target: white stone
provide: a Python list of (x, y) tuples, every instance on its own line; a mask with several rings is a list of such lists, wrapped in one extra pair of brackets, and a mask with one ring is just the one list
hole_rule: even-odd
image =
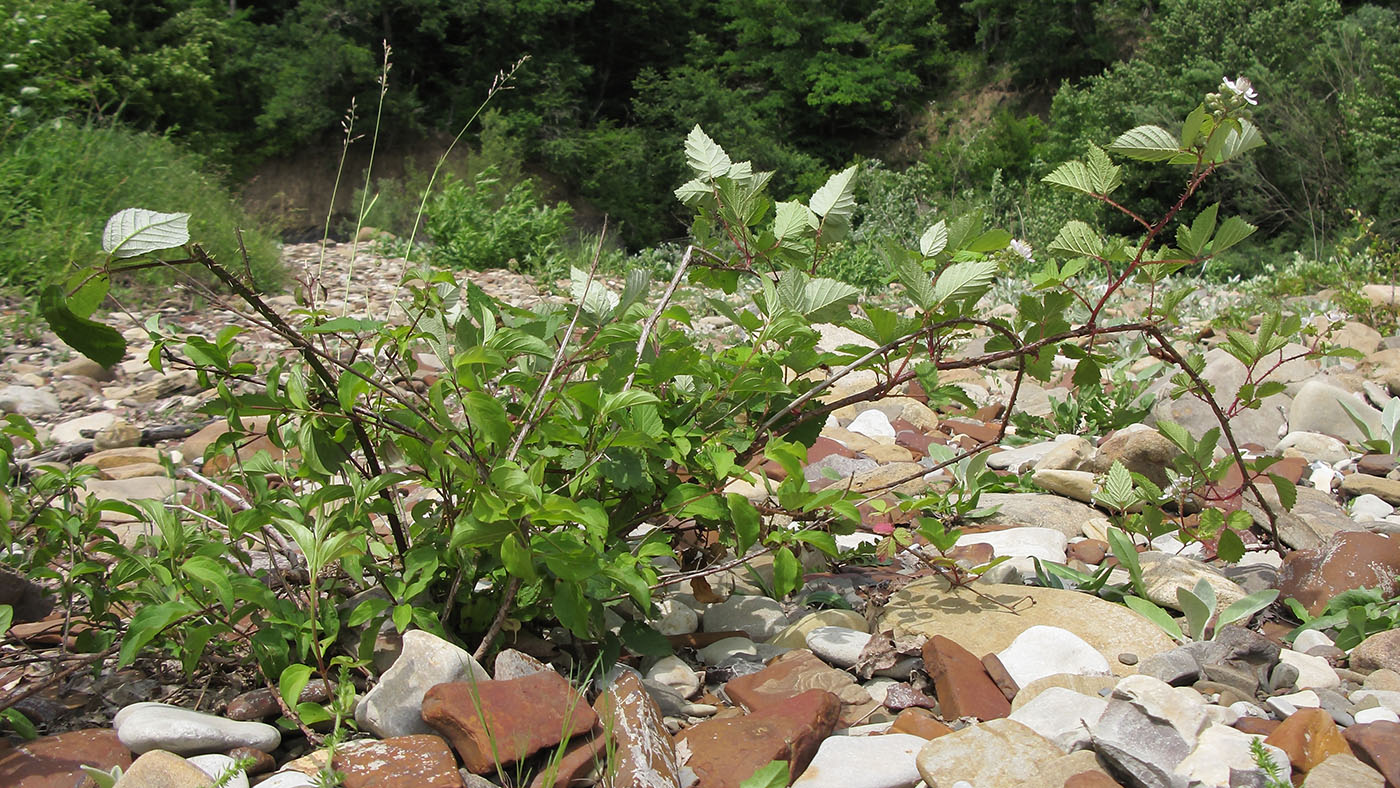
[(1298, 634), (1293, 643), (1294, 649), (1301, 652), (1307, 652), (1314, 648), (1321, 646), (1335, 646), (1334, 641), (1320, 630), (1314, 629), (1309, 629)]
[(1400, 713), (1400, 691), (1380, 690), (1363, 688), (1350, 693), (1349, 700), (1355, 704), (1359, 704), (1368, 699), (1373, 699), (1380, 707), (1388, 709), (1394, 712)]
[(697, 654), (702, 662), (707, 665), (716, 665), (731, 657), (738, 656), (748, 656), (757, 661), (759, 657), (757, 646), (751, 639), (737, 636), (723, 639), (697, 650)]
[(1175, 688), (1158, 679), (1139, 674), (1123, 678), (1113, 688), (1112, 697), (1130, 702), (1151, 717), (1168, 723), (1188, 745), (1195, 741), (1200, 733), (1210, 722), (1205, 710), (1206, 703), (1203, 697), (1188, 687)]
[(1037, 462), (1058, 445), (1068, 439), (1075, 436), (1060, 436), (1052, 441), (1045, 441), (1027, 445), (987, 455), (987, 467), (998, 470), (1008, 470), (1019, 474)]
[(1353, 713), (1354, 721), (1358, 724), (1362, 724), (1379, 721), (1400, 722), (1400, 715), (1388, 708), (1382, 707), (1371, 708), (1359, 710)]
[[(1263, 737), (1253, 736), (1225, 725), (1212, 725), (1202, 732), (1192, 752), (1176, 766), (1175, 773), (1187, 779), (1192, 785), (1213, 786), (1227, 786), (1233, 784), (1257, 784), (1232, 781), (1231, 772), (1261, 772), (1252, 759), (1251, 746), (1254, 739)], [(1285, 781), (1289, 778), (1291, 771), (1288, 755), (1279, 748), (1265, 744), (1265, 751), (1269, 753)]]
[(1030, 557), (1062, 563), (1066, 560), (1067, 536), (1059, 530), (1041, 527), (1017, 527), (996, 531), (990, 531), (962, 535), (957, 541), (957, 545), (987, 544), (992, 547), (995, 555), (1015, 558)]
[(672, 636), (690, 634), (696, 632), (699, 627), (699, 617), (695, 610), (674, 599), (664, 599), (657, 604), (658, 617), (649, 622), (656, 631), (663, 635)]
[(235, 721), (205, 713), (161, 703), (143, 703), (124, 708), (114, 719), (113, 724), (119, 739), (127, 748), (138, 754), (157, 749), (183, 755), (225, 751), (240, 746), (249, 746), (269, 753), (281, 743), (281, 735), (277, 728), (263, 723)]
[(789, 623), (781, 603), (768, 597), (736, 594), (724, 601), (707, 607), (702, 617), (705, 632), (742, 631), (755, 641), (766, 641), (778, 633)]
[(892, 438), (896, 437), (896, 432), (889, 419), (881, 410), (870, 408), (860, 413), (846, 426), (846, 430), (873, 438), (887, 437)]
[(877, 736), (831, 736), (823, 740), (815, 756), (800, 777), (792, 783), (792, 788), (911, 788), (920, 783), (921, 776), (916, 763), (916, 756), (928, 740), (908, 734), (888, 733)]
[[(212, 779), (217, 780), (237, 763), (233, 758), (227, 755), (218, 753), (190, 756), (187, 761), (197, 767)], [(221, 784), (226, 788), (249, 788), (249, 778), (242, 769), (235, 771), (227, 781)]]
[(10, 385), (0, 390), (0, 412), (15, 413), (26, 416), (38, 416), (58, 414), (63, 410), (57, 397), (50, 391), (22, 385)]
[(1349, 459), (1350, 455), (1344, 443), (1336, 438), (1319, 433), (1295, 431), (1285, 436), (1274, 448), (1274, 454), (1281, 455), (1284, 450), (1292, 448), (1302, 454), (1309, 462), (1318, 461), (1333, 463)]
[(1306, 654), (1290, 649), (1283, 649), (1280, 654), (1280, 662), (1294, 666), (1300, 675), (1295, 684), (1298, 689), (1327, 689), (1339, 686), (1341, 680), (1325, 658)]
[(1301, 708), (1321, 708), (1321, 702), (1319, 696), (1313, 690), (1304, 690), (1294, 693), (1270, 697), (1264, 704), (1281, 719), (1296, 713)]
[(1009, 718), (1025, 725), (1054, 743), (1066, 752), (1087, 748), (1091, 743), (1089, 728), (1103, 713), (1107, 706), (1107, 700), (1087, 695), (1062, 687), (1050, 687), (1037, 694), (1031, 701), (1010, 713)]
[(670, 687), (674, 689), (684, 697), (689, 698), (693, 697), (699, 693), (701, 685), (700, 677), (685, 661), (673, 655), (669, 655), (660, 659), (647, 671), (645, 678)]
[(853, 667), (862, 651), (872, 636), (868, 633), (840, 626), (825, 626), (814, 629), (805, 636), (805, 642), (810, 650), (829, 664), (842, 668)]
[[(861, 685), (876, 703), (883, 704), (890, 687), (900, 683), (893, 678), (882, 677), (878, 678), (874, 678)], [(857, 735), (849, 732), (847, 735)]]
[(1110, 665), (1103, 655), (1074, 633), (1058, 627), (1037, 625), (1029, 628), (1017, 636), (1007, 648), (997, 653), (997, 657), (1018, 686), (1025, 687), (1035, 680), (1049, 675), (1065, 673), (1074, 675), (1101, 676), (1111, 675)]
[(1374, 494), (1366, 493), (1353, 499), (1350, 504), (1349, 511), (1353, 519), (1359, 522), (1366, 522), (1385, 518), (1395, 511), (1394, 507)]
[(460, 681), (490, 681), (490, 675), (466, 650), (421, 629), (404, 632), (401, 654), (357, 706), (355, 716), (360, 729), (369, 731), (381, 738), (436, 732), (421, 719), (421, 706), (426, 692), (436, 684)]
[(55, 426), (51, 432), (51, 437), (56, 443), (63, 444), (75, 442), (83, 440), (82, 431), (87, 430), (97, 431), (109, 426), (117, 419), (114, 413), (104, 411), (79, 417), (65, 421)]

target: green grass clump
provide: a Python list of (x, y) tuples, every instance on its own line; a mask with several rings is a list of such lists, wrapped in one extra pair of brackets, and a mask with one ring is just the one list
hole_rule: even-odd
[[(110, 215), (132, 206), (163, 212), (188, 212), (191, 237), (234, 270), (243, 270), (235, 229), (243, 228), (253, 278), (260, 289), (276, 288), (283, 280), (277, 240), (254, 226), (219, 180), (207, 172), (201, 159), (164, 138), (115, 126), (86, 125), (57, 121), (37, 127), (0, 152), (0, 285), (32, 293), (75, 268), (102, 259), (101, 234)], [(120, 284), (133, 285), (136, 297), (145, 291), (166, 295), (175, 275), (163, 269), (149, 269)]]

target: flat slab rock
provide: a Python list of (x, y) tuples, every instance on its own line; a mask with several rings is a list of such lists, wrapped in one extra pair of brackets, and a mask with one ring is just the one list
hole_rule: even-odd
[[(1074, 633), (1107, 658), (1112, 671), (1119, 676), (1134, 675), (1138, 670), (1115, 659), (1119, 654), (1133, 653), (1140, 659), (1174, 648), (1176, 644), (1152, 622), (1129, 609), (1088, 594), (1065, 590), (1014, 585), (976, 584), (976, 589), (990, 600), (966, 590), (954, 590), (940, 577), (919, 579), (891, 595), (878, 626), (879, 631), (894, 630), (895, 636), (918, 635), (929, 637), (953, 633), (958, 643), (977, 656), (1001, 651), (1025, 630), (1038, 625), (1059, 627)], [(1002, 605), (1014, 607), (1014, 613)]]

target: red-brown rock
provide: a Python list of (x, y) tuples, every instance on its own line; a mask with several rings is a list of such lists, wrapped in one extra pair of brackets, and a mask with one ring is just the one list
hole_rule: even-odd
[(939, 700), (941, 715), (946, 721), (962, 717), (974, 717), (980, 720), (986, 720), (1007, 717), (1011, 711), (1009, 701), (987, 672), (978, 658), (957, 643), (940, 635), (936, 635), (923, 646), (925, 669), (934, 680), (936, 694)]
[(456, 760), (446, 742), (439, 736), (428, 734), (419, 734), (385, 739), (336, 753), (332, 763), (334, 769), (344, 774), (343, 785), (347, 788), (462, 788), (463, 782), (456, 766)]
[[(281, 707), (273, 690), (264, 688), (244, 692), (230, 701), (223, 715), (229, 719), (244, 721), (260, 720), (281, 714)], [(332, 686), (330, 682), (323, 679), (315, 679), (307, 682), (299, 696), (299, 702), (321, 703), (329, 699)]]
[(1387, 788), (1400, 788), (1400, 723), (1385, 721), (1349, 726), (1342, 734), (1350, 746), (1355, 757), (1378, 771), (1385, 779)]
[(1121, 784), (1102, 771), (1088, 770), (1071, 776), (1063, 783), (1063, 788), (1122, 788)]
[(1021, 688), (1005, 668), (995, 653), (989, 653), (981, 659), (982, 666), (992, 680), (1008, 701), (1013, 701)]
[(921, 708), (909, 708), (900, 712), (889, 728), (889, 732), (910, 734), (927, 739), (933, 739), (953, 732), (951, 728), (934, 717), (933, 713)]
[(251, 762), (244, 770), (247, 775), (252, 776), (273, 771), (277, 766), (277, 761), (271, 754), (251, 747), (238, 747), (229, 750), (226, 754), (235, 760), (251, 760)]
[(606, 735), (610, 734), (615, 745), (612, 772), (604, 781), (608, 788), (680, 788), (679, 766), (673, 740), (662, 722), (662, 713), (636, 674), (625, 670), (608, 690), (600, 695), (594, 707)]
[(791, 698), (812, 689), (826, 690), (836, 696), (841, 702), (840, 720), (845, 725), (855, 724), (878, 706), (865, 689), (858, 685), (852, 674), (831, 667), (806, 649), (795, 649), (776, 658), (762, 671), (733, 679), (724, 685), (724, 690), (732, 702), (752, 712), (760, 711), (785, 704)]
[(452, 744), (468, 770), (477, 774), (484, 774), (558, 744), (567, 738), (594, 729), (598, 718), (562, 676), (551, 671), (503, 681), (454, 682), (436, 685), (426, 692), (421, 708), (422, 720), (444, 735)]
[(1236, 729), (1247, 734), (1268, 737), (1282, 724), (1276, 720), (1250, 716), (1242, 716), (1231, 725)]
[(1393, 454), (1377, 454), (1373, 453), (1365, 455), (1358, 460), (1356, 468), (1357, 472), (1375, 476), (1384, 477), (1397, 466), (1397, 457)]
[(1069, 545), (1066, 552), (1067, 558), (1080, 560), (1089, 565), (1099, 565), (1107, 557), (1109, 550), (1109, 544), (1103, 540), (1093, 539), (1086, 539)]
[(1290, 762), (1296, 770), (1307, 772), (1334, 754), (1347, 754), (1351, 751), (1339, 728), (1327, 712), (1319, 708), (1304, 708), (1287, 717), (1266, 739), (1265, 743), (1278, 747), (1288, 754)]
[(784, 702), (744, 716), (707, 720), (683, 731), (675, 737), (676, 748), (691, 753), (686, 765), (695, 772), (699, 782), (692, 788), (736, 788), (760, 768), (773, 760), (788, 760), (790, 780), (799, 776), (814, 756), (820, 744), (835, 728), (842, 707), (839, 699), (829, 692), (814, 689), (789, 698)]
[(0, 751), (0, 786), (12, 788), (89, 788), (94, 784), (80, 768), (85, 765), (104, 770), (119, 766), (126, 770), (132, 763), (131, 753), (117, 738), (115, 731), (108, 729), (86, 729), (56, 735), (46, 736)]
[(1400, 572), (1400, 542), (1379, 534), (1347, 531), (1334, 534), (1319, 548), (1294, 551), (1285, 558), (1279, 580), (1280, 597), (1297, 599), (1312, 615), (1319, 615), (1331, 598), (1344, 591), (1365, 586), (1372, 587), (1380, 585), (1389, 589)]

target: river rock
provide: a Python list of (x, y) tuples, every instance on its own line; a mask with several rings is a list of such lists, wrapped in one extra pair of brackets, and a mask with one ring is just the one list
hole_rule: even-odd
[(1010, 526), (1031, 526), (1055, 529), (1069, 538), (1081, 536), (1084, 522), (1103, 516), (1100, 511), (1084, 503), (1056, 495), (1036, 493), (984, 493), (979, 500), (980, 507), (999, 507), (995, 513), (979, 521), (980, 524)]
[(1063, 751), (1052, 742), (1021, 723), (1008, 719), (995, 719), (955, 731), (927, 742), (919, 752), (916, 760), (919, 772), (929, 788), (954, 788), (961, 780), (973, 786), (997, 786), (1010, 785), (1036, 777), (1044, 765), (1054, 761), (1063, 755)]
[(230, 720), (210, 714), (161, 703), (137, 703), (122, 709), (114, 718), (113, 725), (121, 742), (138, 755), (155, 749), (183, 755), (225, 751), (242, 745), (271, 753), (280, 744), (281, 736), (277, 728), (262, 723)]
[(1303, 384), (1289, 408), (1288, 422), (1292, 430), (1321, 433), (1354, 443), (1360, 443), (1365, 437), (1348, 415), (1343, 402), (1374, 431), (1379, 430), (1381, 414), (1357, 395), (1321, 380), (1311, 380)]
[(1016, 637), (1008, 647), (997, 653), (997, 658), (1018, 687), (1023, 687), (1038, 679), (1055, 674), (1106, 676), (1111, 674), (1109, 662), (1103, 655), (1074, 633), (1056, 626), (1037, 625), (1029, 628)]
[(919, 736), (897, 733), (888, 733), (880, 736), (830, 736), (822, 742), (815, 756), (800, 777), (792, 784), (792, 788), (911, 788), (919, 783), (921, 777), (916, 761), (917, 755), (927, 742)]
[(381, 676), (379, 681), (361, 700), (356, 709), (356, 722), (362, 730), (367, 730), (382, 738), (436, 733), (423, 719), (420, 712), (426, 693), (435, 685), (451, 682), (473, 681), (482, 682), (490, 679), (489, 674), (468, 652), (445, 640), (423, 630), (409, 630), (403, 634), (403, 650), (392, 666)]

